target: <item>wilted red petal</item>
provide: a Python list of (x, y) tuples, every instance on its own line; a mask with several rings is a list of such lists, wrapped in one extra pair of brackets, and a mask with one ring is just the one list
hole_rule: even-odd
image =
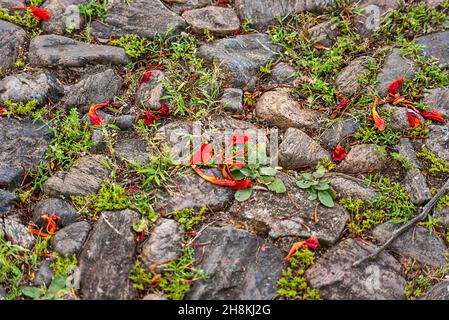
[(230, 185), (231, 190), (235, 191), (241, 189), (247, 189), (251, 187), (252, 185), (252, 180), (242, 180), (236, 181), (238, 180), (232, 180), (234, 183)]
[(152, 114), (150, 110), (147, 110), (144, 115), (144, 124), (147, 126), (149, 126), (157, 122), (157, 117)]
[(347, 102), (346, 98), (343, 98), (339, 104), (336, 110), (336, 111), (340, 112), (346, 109), (347, 107)]
[(88, 115), (89, 118), (93, 126), (101, 126), (104, 120), (103, 118), (97, 115), (96, 110), (104, 107), (109, 105), (109, 102), (104, 102), (106, 103), (96, 104), (92, 105), (89, 110)]
[(252, 185), (252, 181), (250, 180), (243, 180), (239, 181), (231, 179), (221, 179), (211, 176), (204, 174), (200, 169), (195, 166), (192, 166), (193, 170), (201, 177), (205, 180), (211, 183), (216, 185), (229, 187), (233, 190), (246, 189), (251, 187)]
[(388, 89), (388, 93), (393, 95), (394, 94), (396, 93), (399, 87), (399, 84), (404, 82), (404, 79), (402, 78), (399, 79), (394, 81), (389, 85)]
[(247, 143), (250, 139), (248, 135), (240, 133), (241, 132), (235, 132), (231, 137), (229, 143), (231, 145), (241, 145)]
[(319, 243), (318, 239), (314, 237), (310, 237), (310, 238), (306, 240), (305, 245), (306, 246), (310, 249), (312, 250), (316, 250), (319, 245)]
[(31, 233), (35, 234), (42, 237), (49, 237), (52, 236), (48, 234), (40, 231), (36, 229), (31, 228), (33, 227), (28, 227), (28, 231)]
[(160, 112), (159, 110), (160, 115), (165, 117), (169, 115), (170, 113), (168, 105), (166, 103), (162, 103), (161, 106)]
[(420, 111), (421, 116), (422, 116), (427, 119), (443, 123), (445, 123), (445, 119), (439, 112), (435, 111), (431, 111), (425, 112), (427, 111)]
[(410, 125), (414, 128), (415, 128), (421, 125), (421, 122), (419, 116), (414, 112), (407, 109), (406, 110), (407, 115)]
[(200, 148), (200, 150), (194, 154), (191, 160), (191, 164), (194, 165), (199, 164), (203, 164), (210, 160), (213, 156), (213, 150), (210, 144), (203, 144)]
[(296, 252), (300, 250), (305, 246), (312, 250), (316, 250), (316, 249), (319, 245), (318, 239), (314, 237), (311, 237), (305, 241), (298, 242), (294, 243), (288, 254), (284, 259), (285, 259), (285, 261), (289, 262), (291, 258)]
[(151, 71), (148, 71), (144, 73), (136, 87), (135, 91), (137, 91), (143, 83), (147, 82), (151, 79), (152, 73)]
[(347, 154), (345, 150), (341, 145), (342, 144), (338, 144), (333, 153), (333, 160), (337, 162), (343, 161), (346, 158)]
[(0, 107), (0, 116), (8, 115), (7, 114), (7, 110), (4, 108)]
[(12, 7), (11, 7), (8, 9), (15, 10), (27, 10), (32, 12), (33, 17), (40, 21), (41, 20), (43, 20), (48, 21), (51, 17), (50, 13), (46, 10), (38, 7), (32, 6), (24, 6), (22, 7), (16, 6)]
[(383, 131), (385, 128), (383, 119), (380, 116), (377, 111), (378, 98), (376, 95), (375, 100), (375, 101), (372, 108), (372, 113), (374, 121), (377, 127), (380, 131)]
[(50, 216), (46, 215), (42, 215), (41, 219), (42, 218), (46, 224), (46, 230), (48, 234), (52, 235), (56, 232), (57, 226), (57, 225), (56, 221), (60, 219), (60, 217), (56, 215)]

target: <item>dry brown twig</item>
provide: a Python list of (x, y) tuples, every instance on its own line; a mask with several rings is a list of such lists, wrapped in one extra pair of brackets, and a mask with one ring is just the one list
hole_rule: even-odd
[(421, 213), (398, 229), (394, 231), (391, 237), (381, 246), (369, 255), (356, 261), (353, 265), (353, 267), (358, 267), (364, 262), (368, 260), (376, 257), (401, 235), (412, 227), (417, 223), (425, 219), (431, 211), (438, 201), (446, 192), (449, 188), (449, 178), (438, 192), (423, 208)]

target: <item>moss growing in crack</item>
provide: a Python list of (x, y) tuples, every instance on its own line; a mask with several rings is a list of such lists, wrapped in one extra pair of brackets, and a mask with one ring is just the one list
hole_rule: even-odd
[(141, 261), (137, 260), (131, 272), (130, 280), (132, 281), (134, 287), (142, 293), (146, 293), (150, 292), (162, 294), (169, 299), (174, 300), (182, 300), (189, 291), (193, 282), (202, 279), (206, 279), (206, 277), (202, 271), (193, 267), (195, 254), (193, 249), (187, 246), (183, 246), (181, 253), (181, 257), (159, 267), (163, 270), (158, 273), (146, 270)]
[(418, 278), (407, 282), (406, 285), (404, 292), (405, 295), (408, 300), (414, 300), (421, 297), (425, 291), (426, 292), (431, 286), (431, 283), (428, 277), (424, 276), (425, 275), (420, 275)]
[(188, 209), (179, 210), (175, 210), (173, 214), (175, 220), (185, 226), (186, 231), (190, 231), (191, 230), (197, 225), (201, 222), (203, 214), (207, 212), (207, 208), (202, 208), (202, 209), (198, 211), (191, 208), (186, 208)]
[(320, 300), (319, 290), (313, 289), (309, 287), (304, 277), (305, 270), (314, 263), (315, 254), (307, 248), (304, 248), (296, 252), (292, 257), (290, 261), (290, 266), (282, 272), (282, 276), (277, 283), (278, 287), (278, 299), (283, 300)]
[(428, 166), (427, 170), (430, 174), (435, 175), (444, 174), (449, 172), (449, 164), (424, 146), (423, 146), (419, 152), (417, 152), (417, 156), (423, 160)]
[(391, 157), (395, 160), (398, 161), (405, 170), (409, 170), (412, 169), (413, 165), (409, 158), (399, 153), (390, 153)]
[(37, 100), (33, 100), (26, 102), (13, 102), (10, 100), (4, 100), (3, 105), (6, 109), (6, 114), (9, 118), (9, 116), (14, 116), (20, 118), (31, 117), (37, 109), (39, 103)]
[(122, 47), (126, 53), (129, 57), (137, 59), (142, 58), (146, 54), (148, 45), (149, 45), (149, 41), (136, 35), (127, 35), (125, 36), (111, 41), (110, 44)]
[(60, 276), (67, 277), (72, 274), (74, 270), (78, 263), (76, 256), (74, 254), (72, 257), (64, 256), (60, 255), (56, 253), (52, 253), (55, 258), (55, 259), (50, 265), (51, 268), (54, 275), (55, 276)]
[(101, 189), (99, 191), (93, 206), (97, 213), (107, 211), (122, 210), (127, 208), (132, 204), (123, 186), (115, 182), (106, 181), (102, 185)]

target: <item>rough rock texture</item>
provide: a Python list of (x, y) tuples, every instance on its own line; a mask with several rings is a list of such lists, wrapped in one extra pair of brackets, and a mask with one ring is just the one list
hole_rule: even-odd
[(164, 2), (169, 6), (170, 10), (178, 14), (182, 14), (184, 11), (189, 10), (200, 8), (211, 4), (213, 2), (210, 0), (161, 0)]
[(360, 13), (355, 20), (355, 27), (359, 34), (363, 36), (369, 36), (378, 29), (382, 21), (387, 15), (391, 11), (399, 7), (398, 1), (394, 0), (362, 0), (357, 2)]
[(326, 148), (331, 151), (335, 150), (336, 146), (340, 143), (346, 138), (356, 133), (360, 126), (360, 122), (353, 118), (349, 118), (335, 123), (330, 127), (323, 132), (320, 137), (320, 143)]
[(279, 53), (279, 46), (270, 43), (268, 35), (256, 33), (256, 34), (241, 35), (234, 38), (227, 38), (218, 40), (201, 46), (198, 52), (198, 56), (210, 64), (216, 63), (219, 67), (221, 71), (220, 76), (224, 78), (225, 82), (230, 86), (237, 88), (242, 88), (246, 90), (250, 90), (255, 88), (257, 77), (260, 67), (265, 65), (271, 60), (275, 59)]
[(102, 39), (107, 39), (113, 36), (119, 37), (133, 34), (150, 39), (152, 39), (157, 35), (165, 35), (170, 29), (173, 34), (179, 34), (185, 27), (185, 21), (180, 17), (171, 11), (158, 0), (133, 0), (132, 4), (128, 5), (124, 1), (117, 0), (113, 1), (109, 1), (108, 10), (108, 14), (104, 22), (94, 21), (92, 25), (93, 29), (93, 35)]
[(286, 131), (286, 132), (283, 140), (279, 147), (279, 163), (282, 167), (291, 169), (305, 165), (314, 165), (326, 158), (330, 159), (331, 157), (329, 153), (321, 147), (319, 143), (311, 138), (305, 133), (299, 129), (291, 128)]
[(11, 23), (4, 21), (0, 21), (0, 54), (3, 58), (0, 62), (0, 70), (5, 70), (14, 67), (15, 63), (19, 56), (19, 49), (24, 43), (26, 34), (24, 30), (17, 26)]
[(64, 93), (64, 89), (58, 79), (41, 71), (34, 74), (28, 73), (23, 73), (11, 75), (6, 77), (0, 81), (0, 104), (7, 100), (10, 100), (14, 102), (27, 102), (33, 100), (37, 100), (41, 105), (48, 103), (48, 99), (50, 99), (56, 103), (61, 99)]
[(25, 0), (2, 0), (1, 2), (1, 6), (4, 8), (8, 8), (14, 6), (23, 6), (25, 4)]
[(318, 44), (322, 45), (326, 47), (331, 47), (339, 33), (338, 24), (333, 21), (326, 21), (310, 28), (308, 31), (309, 33), (310, 39), (314, 44)]
[(367, 187), (363, 180), (356, 179), (349, 176), (344, 175), (340, 174), (330, 174), (328, 178), (330, 183), (332, 187), (336, 192), (340, 198), (353, 198), (360, 199), (366, 201), (372, 200), (377, 197), (377, 192), (371, 188)]
[(11, 241), (12, 244), (20, 246), (26, 249), (31, 249), (35, 242), (34, 236), (29, 232), (27, 227), (18, 222), (14, 220), (9, 218), (4, 218), (4, 231), (6, 240)]
[(82, 26), (83, 19), (79, 12), (79, 6), (88, 4), (90, 0), (49, 0), (44, 2), (42, 8), (46, 9), (51, 15), (51, 19), (42, 22), (42, 27), (47, 33), (52, 34), (62, 34), (66, 31), (74, 31), (79, 30)]
[(117, 116), (115, 123), (121, 130), (130, 130), (134, 128), (134, 124), (135, 116), (131, 115), (123, 115), (118, 117)]
[(417, 38), (417, 43), (426, 46), (426, 47), (423, 51), (424, 56), (428, 58), (431, 57), (438, 58), (440, 65), (449, 65), (449, 31), (442, 32), (434, 33)]
[(406, 282), (401, 273), (400, 265), (390, 254), (383, 252), (374, 260), (367, 262), (356, 268), (352, 268), (352, 264), (357, 260), (372, 252), (376, 247), (370, 244), (365, 244), (353, 239), (348, 239), (341, 242), (324, 253), (306, 272), (306, 279), (311, 287), (319, 289), (321, 298), (332, 300), (366, 300), (370, 299), (375, 300), (397, 300), (405, 298), (404, 293)]
[[(234, 193), (230, 188), (218, 186), (206, 181), (195, 173), (191, 174), (185, 174), (175, 177), (178, 187), (174, 186), (170, 194), (164, 191), (158, 195), (160, 199), (156, 207), (157, 211), (165, 211), (169, 214), (175, 210), (182, 210), (188, 208), (193, 208), (198, 210), (204, 207), (207, 207), (215, 211), (223, 210), (234, 197)], [(206, 174), (220, 177), (220, 170), (207, 169), (202, 171)]]
[(238, 17), (234, 10), (230, 8), (215, 6), (208, 6), (203, 8), (185, 11), (182, 16), (190, 26), (194, 32), (201, 34), (206, 30), (214, 34), (221, 35), (229, 35), (240, 29), (240, 22)]
[(431, 110), (435, 110), (441, 113), (445, 118), (449, 118), (449, 87), (446, 87), (442, 88), (438, 88), (429, 90), (428, 94), (426, 94), (424, 98), (424, 102), (428, 105)]
[(34, 124), (30, 121), (21, 121), (13, 119), (9, 119), (0, 117), (0, 141), (3, 141), (0, 145), (0, 188), (13, 189), (21, 184), (25, 170), (32, 169), (36, 169), (39, 162), (43, 160), (48, 147), (52, 138), (49, 130), (40, 121)]
[(379, 171), (384, 168), (387, 162), (386, 156), (381, 154), (377, 149), (376, 145), (370, 144), (361, 144), (353, 147), (349, 152), (346, 158), (337, 166), (337, 170), (342, 172), (355, 174), (360, 173), (366, 173), (374, 171)]
[(332, 208), (327, 208), (321, 205), (318, 210), (319, 214), (319, 219), (318, 224), (314, 224), (314, 211), (316, 206), (316, 202), (308, 200), (309, 195), (307, 191), (301, 189), (296, 186), (294, 178), (283, 174), (279, 176), (284, 182), (293, 199), (296, 204), (297, 209), (286, 193), (280, 194), (276, 194), (271, 192), (255, 191), (254, 196), (255, 200), (240, 208), (241, 204), (235, 203), (228, 211), (230, 215), (237, 214), (241, 218), (248, 221), (262, 236), (268, 233), (269, 236), (275, 239), (288, 236), (303, 238), (314, 236), (318, 238), (321, 244), (326, 245), (332, 245), (338, 240), (345, 227), (348, 216), (343, 208), (337, 204)]
[(12, 211), (16, 202), (17, 198), (15, 194), (5, 190), (0, 189), (0, 216), (6, 215)]
[(68, 202), (61, 199), (48, 198), (42, 200), (38, 202), (34, 208), (33, 213), (32, 221), (42, 227), (46, 226), (45, 222), (41, 219), (42, 215), (46, 215), (51, 216), (55, 215), (60, 217), (57, 222), (58, 226), (61, 228), (65, 227), (75, 222), (80, 216), (77, 212)]
[(115, 95), (117, 95), (123, 83), (122, 78), (116, 73), (114, 69), (107, 69), (107, 70), (87, 76), (76, 84), (69, 86), (65, 89), (66, 94), (64, 98), (64, 105), (68, 110), (76, 106), (81, 113), (86, 113), (92, 104), (106, 102), (113, 99)]
[(416, 153), (410, 139), (404, 138), (403, 137), (395, 146), (395, 147), (398, 153), (405, 157), (411, 163), (414, 168), (420, 168), (421, 164), (416, 155)]
[(2, 287), (0, 287), (0, 301), (6, 300), (7, 299), (6, 294), (6, 293)]
[(35, 66), (52, 67), (60, 66), (73, 67), (79, 67), (91, 64), (110, 64), (117, 65), (126, 64), (130, 61), (123, 48), (103, 45), (88, 44), (83, 42), (74, 40), (66, 37), (55, 35), (42, 35), (34, 38), (30, 41), (29, 55), (30, 63)]
[(59, 171), (46, 182), (43, 187), (46, 195), (50, 197), (57, 197), (61, 195), (68, 197), (72, 196), (86, 196), (92, 193), (96, 193), (100, 188), (102, 183), (109, 175), (109, 170), (100, 162), (107, 160), (102, 156), (95, 155), (91, 156), (86, 156), (79, 159), (77, 164), (67, 173)]
[(264, 243), (263, 239), (256, 237), (245, 231), (232, 228), (228, 226), (223, 228), (208, 227), (196, 240), (201, 243), (211, 242), (206, 246), (196, 250), (197, 261), (201, 261), (197, 267), (203, 270), (208, 276), (208, 281), (196, 281), (185, 298), (189, 300), (205, 299), (210, 300), (271, 300), (277, 293), (276, 283), (281, 275), (283, 264), (283, 253), (273, 246), (268, 245), (265, 251), (260, 250), (260, 246)]
[(364, 90), (365, 86), (358, 81), (359, 77), (363, 75), (366, 71), (367, 57), (360, 57), (351, 61), (348, 66), (343, 69), (335, 80), (335, 84), (341, 94), (351, 96), (359, 93)]
[(224, 90), (224, 91), (220, 101), (222, 108), (226, 111), (233, 113), (238, 114), (243, 112), (243, 90), (235, 88), (228, 88)]
[(443, 280), (443, 281), (435, 285), (431, 288), (429, 290), (426, 295), (421, 299), (424, 300), (449, 300), (449, 281), (447, 280)]
[(298, 74), (294, 67), (293, 67), (286, 63), (282, 62), (280, 62), (273, 67), (270, 73), (269, 82), (270, 84), (275, 85), (289, 84), (293, 84), (296, 82), (294, 81), (298, 79)]
[(383, 68), (381, 72), (378, 76), (379, 83), (376, 88), (377, 92), (382, 96), (386, 95), (388, 90), (388, 86), (394, 81), (402, 77), (406, 80), (412, 80), (414, 76), (415, 71), (411, 63), (400, 56), (400, 49), (393, 49), (391, 53), (386, 57)]
[(115, 154), (121, 161), (125, 161), (136, 162), (142, 164), (148, 163), (150, 159), (149, 151), (147, 146), (147, 142), (141, 139), (121, 139), (118, 143), (114, 145)]
[(87, 238), (91, 228), (89, 223), (85, 221), (82, 221), (71, 224), (71, 225), (60, 230), (51, 238), (50, 242), (53, 249), (57, 252), (62, 255), (66, 255), (71, 256), (74, 254), (78, 254)]
[[(445, 256), (448, 252), (446, 246), (440, 238), (434, 235), (430, 235), (428, 230), (422, 226), (417, 226), (402, 235), (390, 245), (389, 249), (403, 256), (412, 258), (429, 266), (438, 268), (446, 266), (448, 261)], [(392, 232), (400, 227), (400, 225), (391, 224), (387, 222), (376, 227), (373, 231), (373, 235), (380, 243), (384, 243), (392, 234)]]
[[(411, 128), (410, 122), (409, 122), (406, 109), (401, 107), (396, 107), (389, 104), (379, 109), (386, 114), (385, 121), (385, 125), (390, 128), (396, 131), (403, 131), (407, 129), (407, 128)], [(421, 123), (425, 123), (425, 120), (418, 114), (419, 120), (420, 118)]]
[(50, 286), (52, 279), (53, 275), (52, 270), (51, 270), (49, 261), (44, 260), (41, 264), (37, 273), (36, 274), (34, 281), (34, 285), (40, 287), (45, 284), (47, 288)]
[(169, 93), (168, 92), (165, 87), (166, 84), (170, 86), (170, 82), (168, 78), (163, 72), (158, 70), (152, 71), (150, 80), (141, 84), (139, 88), (136, 92), (135, 96), (137, 104), (144, 109), (149, 108), (153, 110), (159, 110), (161, 107), (161, 98)]
[(335, 2), (332, 0), (309, 1), (299, 0), (263, 0), (259, 1), (249, 0), (235, 0), (235, 7), (242, 21), (251, 20), (254, 27), (261, 29), (276, 22), (276, 18), (290, 14), (308, 11), (323, 11), (330, 5)]
[(408, 170), (404, 179), (403, 183), (410, 195), (411, 202), (418, 205), (422, 205), (429, 201), (432, 197), (432, 193), (427, 184), (426, 179), (418, 168), (413, 168)]
[(320, 123), (320, 120), (323, 120), (320, 113), (316, 111), (302, 108), (298, 102), (286, 91), (268, 91), (261, 96), (258, 101), (255, 109), (257, 117), (264, 121), (268, 124), (280, 128), (287, 129), (292, 127), (302, 129), (311, 129), (319, 127)]
[(159, 219), (148, 240), (143, 245), (141, 255), (143, 263), (145, 264), (147, 268), (151, 268), (155, 264), (169, 260), (176, 259), (180, 256), (181, 250), (182, 237), (184, 232), (184, 226), (173, 220), (165, 219)]
[(135, 293), (129, 280), (129, 276), (134, 263), (136, 248), (136, 237), (132, 231), (132, 225), (135, 220), (139, 219), (140, 215), (134, 211), (128, 210), (123, 211), (109, 212), (103, 212), (100, 217), (83, 248), (79, 260), (79, 265), (81, 272), (81, 289), (84, 299), (102, 300), (111, 299), (120, 300), (133, 298)]
[(445, 126), (435, 125), (430, 125), (429, 128), (429, 132), (428, 137), (425, 142), (427, 148), (438, 156), (446, 161), (449, 161), (449, 127)]

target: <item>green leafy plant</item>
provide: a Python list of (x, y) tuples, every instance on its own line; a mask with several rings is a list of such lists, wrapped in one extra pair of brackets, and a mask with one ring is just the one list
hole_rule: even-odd
[(137, 59), (142, 58), (146, 54), (148, 45), (149, 45), (148, 40), (140, 37), (136, 35), (127, 35), (111, 41), (110, 40), (110, 44), (119, 46), (125, 49), (126, 54), (130, 57)]
[(61, 276), (57, 276), (53, 278), (53, 279), (49, 287), (46, 289), (45, 283), (41, 288), (35, 287), (24, 287), (20, 290), (24, 296), (31, 298), (35, 300), (52, 300), (57, 299), (61, 297), (69, 291), (66, 285), (67, 278)]
[(392, 158), (400, 163), (403, 168), (407, 170), (408, 170), (412, 169), (413, 165), (409, 158), (399, 153), (391, 153)]
[(120, 184), (113, 182), (107, 181), (102, 184), (102, 186), (99, 191), (94, 204), (95, 211), (98, 212), (118, 210), (122, 210), (130, 206), (131, 202), (124, 188)]
[(417, 156), (423, 160), (428, 166), (428, 172), (433, 175), (444, 174), (449, 172), (449, 164), (424, 146), (423, 146), (419, 152), (417, 152)]
[(35, 112), (39, 103), (38, 101), (34, 100), (25, 103), (23, 102), (19, 102), (15, 103), (10, 100), (5, 100), (3, 103), (4, 107), (6, 107), (7, 112), (7, 116), (11, 116), (12, 115), (20, 118), (27, 117), (28, 117), (33, 114), (34, 110)]
[(412, 300), (416, 299), (420, 297), (431, 287), (431, 283), (428, 277), (424, 276), (425, 275), (420, 275), (418, 278), (407, 282), (406, 287), (404, 292), (407, 299)]
[(307, 190), (310, 194), (309, 199), (313, 201), (318, 200), (322, 204), (327, 207), (334, 207), (334, 201), (336, 197), (335, 193), (332, 189), (328, 180), (324, 178), (326, 173), (326, 169), (322, 166), (318, 166), (317, 170), (313, 173), (304, 173), (298, 176), (297, 179), (296, 184), (299, 188)]
[(185, 226), (186, 231), (190, 231), (191, 230), (197, 225), (201, 222), (203, 214), (207, 212), (207, 208), (202, 208), (201, 210), (197, 211), (192, 208), (185, 208), (187, 209), (179, 210), (175, 210), (173, 214), (174, 219)]

